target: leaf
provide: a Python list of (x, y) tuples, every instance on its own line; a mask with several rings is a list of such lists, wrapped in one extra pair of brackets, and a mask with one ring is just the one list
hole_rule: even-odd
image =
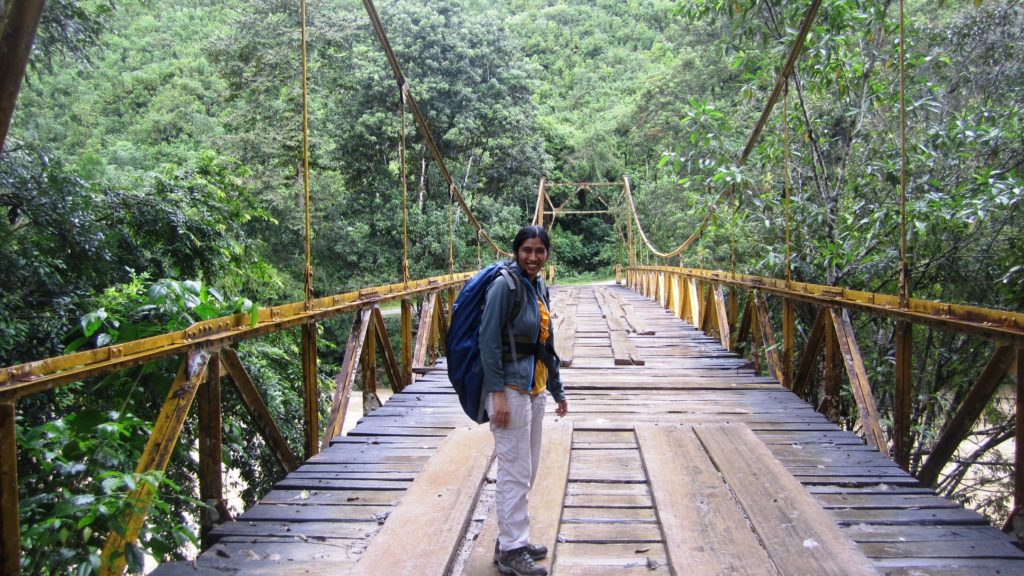
[(101, 486), (108, 495), (116, 492), (124, 485), (124, 481), (122, 477), (115, 476), (111, 476), (106, 478), (101, 482)]
[(89, 313), (82, 317), (80, 324), (86, 337), (92, 336), (103, 323), (107, 316), (106, 310), (100, 309)]

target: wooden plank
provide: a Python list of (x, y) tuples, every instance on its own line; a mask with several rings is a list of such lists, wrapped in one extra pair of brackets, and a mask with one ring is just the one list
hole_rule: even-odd
[(547, 545), (552, 553), (541, 563), (550, 570), (558, 532), (568, 476), (573, 429), (571, 420), (563, 419), (554, 424), (545, 423), (540, 468), (538, 472), (535, 489), (531, 490), (530, 506), (531, 526), (531, 537), (537, 542)]
[(849, 539), (842, 534), (830, 515), (821, 508), (799, 483), (771, 454), (749, 429), (740, 425), (706, 425), (693, 428), (704, 447), (732, 490), (779, 571), (783, 574), (842, 574), (876, 574), (871, 564)]
[[(555, 566), (557, 574), (573, 573), (584, 574), (598, 574), (604, 571), (609, 574), (669, 574), (667, 556), (665, 546), (659, 543), (639, 544), (634, 543), (616, 544), (565, 543), (559, 545), (557, 560)], [(466, 572), (467, 576), (475, 573)]]
[(600, 309), (610, 332), (621, 332), (628, 333), (631, 329), (625, 318), (621, 308), (616, 305), (613, 298), (607, 289), (600, 289), (595, 292)]
[(602, 293), (605, 296), (609, 312), (614, 316), (624, 322), (628, 330), (639, 335), (655, 335), (656, 331), (649, 328), (639, 314), (635, 311), (631, 305), (624, 300), (618, 291), (608, 290), (603, 290)]
[(236, 521), (226, 523), (214, 529), (214, 533), (218, 538), (218, 542), (230, 539), (269, 542), (277, 541), (286, 542), (307, 539), (334, 538), (359, 540), (375, 534), (379, 531), (384, 520), (380, 519), (367, 522), (284, 522), (280, 521), (264, 522)]
[(266, 442), (271, 452), (285, 471), (290, 472), (298, 468), (299, 464), (297, 459), (281, 433), (261, 396), (244, 367), (236, 351), (230, 348), (225, 348), (220, 355), (222, 360), (245, 408), (249, 414), (255, 427)]
[(446, 356), (446, 340), (448, 328), (447, 316), (445, 306), (440, 292), (435, 294), (435, 307), (434, 305), (435, 319), (434, 324), (441, 354)]
[[(244, 547), (240, 547), (239, 559), (218, 557), (202, 557), (194, 561), (164, 563), (159, 568), (160, 576), (195, 576), (199, 574), (224, 575), (242, 573), (248, 576), (304, 576), (328, 574), (343, 570), (346, 565), (356, 562), (349, 545), (342, 546), (330, 543), (301, 547), (294, 547), (287, 556), (276, 552), (269, 552), (255, 560)], [(313, 556), (323, 557), (319, 560), (295, 560)], [(318, 549), (317, 552), (306, 552), (307, 549)], [(340, 547), (339, 553), (335, 554), (334, 547)]]
[[(893, 393), (893, 459), (904, 469), (910, 469), (910, 450), (912, 443), (910, 436), (910, 420), (913, 407), (913, 324), (902, 320), (896, 320), (896, 367), (895, 376), (896, 384)], [(1017, 441), (1018, 447), (1024, 439)], [(1019, 423), (1018, 429), (1022, 428)]]
[[(443, 575), (450, 568), (457, 547), (477, 501), (483, 480), (493, 458), (493, 437), (486, 425), (468, 429), (458, 429), (449, 436), (394, 510), (350, 573), (354, 576), (381, 574), (381, 568), (386, 566), (388, 574), (399, 576), (418, 576)], [(452, 472), (458, 470), (455, 483)]]
[(620, 542), (643, 543), (661, 543), (663, 539), (659, 525), (652, 523), (624, 524), (563, 523), (559, 530), (560, 544), (564, 542), (589, 543), (611, 543)]
[(753, 295), (754, 305), (752, 310), (754, 314), (754, 328), (760, 339), (760, 345), (766, 356), (769, 372), (780, 383), (785, 380), (772, 326), (770, 313), (765, 296), (761, 291), (755, 290)]
[(717, 283), (712, 286), (714, 301), (714, 308), (717, 321), (717, 327), (721, 344), (724, 349), (731, 350), (731, 338), (730, 325), (722, 285)]
[(775, 574), (770, 560), (745, 519), (739, 506), (690, 427), (637, 425), (636, 433), (664, 537), (668, 558), (674, 573), (691, 575), (748, 574)]
[(354, 503), (369, 505), (396, 505), (404, 493), (404, 489), (389, 491), (362, 491), (288, 490), (276, 489), (267, 494), (259, 503), (265, 504), (291, 504), (299, 502), (309, 506), (330, 506)]
[(615, 330), (610, 332), (612, 353), (615, 365), (636, 365), (641, 366), (645, 364), (645, 360), (641, 356), (635, 345), (630, 340), (627, 332)]
[(436, 297), (434, 291), (423, 297), (421, 304), (420, 316), (416, 336), (412, 365), (413, 369), (420, 367), (425, 365), (433, 331), (434, 308)]
[(830, 313), (851, 386), (859, 411), (861, 424), (867, 443), (876, 447), (882, 453), (888, 454), (888, 445), (881, 424), (870, 385), (848, 313), (845, 309), (841, 310), (830, 308)]
[(340, 434), (344, 426), (350, 396), (366, 337), (370, 322), (370, 308), (362, 308), (355, 314), (352, 328), (347, 342), (341, 370), (335, 380), (335, 386), (330, 414), (325, 429), (321, 449), (325, 449), (329, 446), (332, 439)]
[(686, 285), (687, 295), (687, 300), (689, 308), (687, 316), (693, 326), (698, 326), (701, 317), (700, 300), (698, 293), (698, 282), (694, 279), (687, 278), (684, 281)]
[(319, 383), (317, 345), (317, 327), (315, 322), (301, 325), (301, 344), (303, 379), (302, 383), (304, 420), (304, 457), (308, 458), (316, 454), (319, 449)]
[(203, 547), (207, 548), (211, 543), (207, 536), (216, 523), (224, 522), (230, 518), (223, 489), (222, 442), (221, 376), (221, 364), (219, 354), (214, 354), (210, 359), (207, 378), (198, 391), (200, 398), (197, 407), (197, 413), (200, 433), (198, 440), (199, 478), (199, 499), (210, 507), (200, 511), (200, 536)]
[(401, 392), (407, 386), (413, 384), (413, 370), (414, 366), (413, 359), (412, 309), (412, 301), (408, 298), (401, 299), (401, 331), (400, 338), (401, 342), (402, 364), (402, 375), (403, 379), (401, 385), (395, 387), (395, 392)]
[(800, 362), (796, 374), (792, 390), (798, 396), (802, 398), (806, 396), (809, 390), (809, 385), (819, 353), (822, 347), (825, 329), (825, 318), (826, 312), (824, 307), (819, 307), (809, 336), (803, 352), (800, 357)]
[(715, 311), (713, 291), (709, 283), (700, 294), (703, 301), (703, 305), (700, 322), (698, 326), (702, 331), (709, 335), (713, 333), (716, 328), (717, 319)]
[(364, 416), (380, 407), (382, 403), (377, 393), (377, 374), (376, 365), (377, 355), (376, 351), (378, 342), (376, 324), (373, 320), (373, 315), (372, 311), (374, 307), (370, 307), (370, 313), (367, 319), (367, 333), (362, 352), (362, 369), (361, 373), (362, 383), (362, 411)]
[(392, 386), (392, 390), (400, 392), (404, 386), (402, 374), (395, 357), (390, 338), (380, 310), (378, 306), (373, 306), (372, 318), (375, 328), (375, 335), (383, 356), (385, 371)]
[(939, 439), (932, 448), (931, 452), (916, 476), (923, 484), (931, 486), (935, 483), (941, 470), (955, 451), (957, 447), (969, 433), (1008, 369), (1015, 356), (1014, 347), (1007, 345), (999, 345), (983, 371), (962, 402), (955, 415), (950, 420)]
[(574, 288), (568, 291), (559, 291), (559, 295), (563, 295), (561, 304), (558, 308), (553, 304), (553, 314), (555, 318), (555, 349), (560, 361), (560, 366), (565, 367), (571, 366), (573, 361), (577, 331), (577, 314), (579, 294), (579, 288)]
[(862, 544), (861, 548), (870, 558), (891, 558), (895, 559), (915, 557), (934, 558), (948, 557), (961, 558), (977, 557), (1014, 559), (1019, 561), (1021, 554), (1021, 550), (1009, 542), (1001, 542), (994, 540), (983, 540), (981, 541), (969, 541), (899, 542), (869, 543)]
[[(556, 545), (568, 475), (571, 446), (573, 436), (572, 421), (561, 420), (556, 423), (545, 422), (543, 435), (542, 452), (536, 481), (530, 492), (529, 507), (531, 542), (548, 546), (549, 556), (538, 563), (550, 571)], [(492, 509), (463, 569), (463, 575), (488, 574), (493, 568), (494, 545), (498, 532), (496, 512)]]
[(784, 379), (782, 382), (783, 386), (789, 389), (793, 389), (795, 333), (796, 332), (795, 319), (795, 303), (792, 299), (783, 298), (783, 316), (782, 320), (783, 326), (783, 359), (782, 357)]

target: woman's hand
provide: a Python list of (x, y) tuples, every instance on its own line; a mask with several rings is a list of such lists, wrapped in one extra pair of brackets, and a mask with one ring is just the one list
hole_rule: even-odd
[(504, 428), (509, 424), (510, 414), (505, 391), (501, 391), (492, 393), (493, 397), (493, 413), (489, 415), (490, 420), (495, 427), (500, 428)]
[(567, 400), (563, 400), (558, 402), (555, 412), (556, 416), (562, 417), (567, 414)]

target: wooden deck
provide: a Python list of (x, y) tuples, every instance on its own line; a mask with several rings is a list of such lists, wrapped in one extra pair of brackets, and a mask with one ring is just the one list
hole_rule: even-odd
[[(747, 362), (652, 302), (619, 286), (556, 289), (560, 356), (573, 362), (561, 371), (570, 398), (570, 415), (559, 422), (549, 410), (541, 476), (531, 495), (532, 535), (554, 551), (547, 564), (555, 575), (706, 574), (1024, 574), (1024, 554), (980, 516), (932, 493), (855, 435), (844, 432), (770, 378), (757, 376)], [(491, 562), (495, 529), (490, 435), (484, 427), (469, 427), (439, 364), (277, 485), (257, 506), (215, 532), (219, 542), (193, 562), (166, 564), (154, 572), (159, 576), (182, 574), (498, 574)]]

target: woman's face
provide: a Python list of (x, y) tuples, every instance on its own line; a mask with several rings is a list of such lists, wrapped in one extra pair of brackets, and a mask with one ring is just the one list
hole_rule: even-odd
[(526, 239), (516, 252), (516, 259), (519, 266), (531, 281), (537, 276), (545, 264), (548, 257), (548, 251), (539, 237)]

